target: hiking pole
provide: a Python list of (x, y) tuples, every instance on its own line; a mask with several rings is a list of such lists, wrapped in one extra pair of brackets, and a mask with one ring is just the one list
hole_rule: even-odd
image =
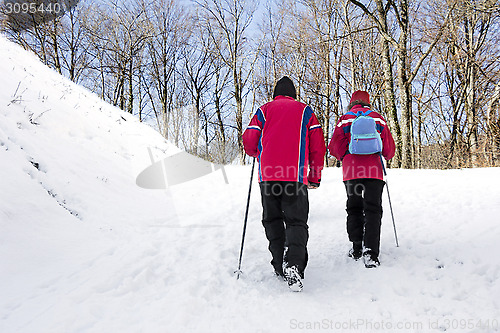
[(237, 279), (239, 279), (241, 273), (241, 266), (242, 256), (244, 244), (248, 215), (250, 199), (254, 169), (255, 163), (255, 156), (253, 159), (252, 166), (248, 196), (247, 200), (246, 209), (244, 220), (243, 230), (239, 258), (239, 262), (237, 271), (234, 272), (237, 273)]
[(397, 235), (395, 222), (394, 217), (391, 200), (389, 190), (387, 179), (387, 175), (383, 160), (382, 155), (383, 154), (379, 154), (383, 170), (383, 172), (386, 177), (386, 184), (388, 197), (391, 214), (393, 224), (395, 239), (396, 243), (396, 247), (399, 247), (398, 239)]

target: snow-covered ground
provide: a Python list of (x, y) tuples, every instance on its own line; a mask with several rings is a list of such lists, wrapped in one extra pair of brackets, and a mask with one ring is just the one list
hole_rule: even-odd
[(144, 190), (135, 184), (136, 175), (151, 164), (148, 147), (157, 161), (178, 151), (158, 134), (129, 115), (102, 102), (86, 90), (71, 83), (40, 64), (35, 58), (0, 36), (0, 332), (311, 332), (315, 331), (380, 332), (500, 332), (500, 257), (498, 253), (500, 234), (500, 169), (448, 170), (389, 170), (389, 182), (400, 243), (397, 249), (385, 193), (380, 268), (370, 270), (346, 257), (349, 246), (345, 230), (345, 195), (339, 168), (326, 169), (320, 189), (310, 192), (310, 259), (302, 294), (290, 292), (285, 283), (273, 277), (265, 236), (260, 222), (261, 208), (257, 183), (253, 184), (248, 227), (242, 266), (244, 274), (240, 280), (235, 279), (250, 171), (250, 166), (226, 166), (229, 184), (225, 183), (221, 171), (165, 190)]

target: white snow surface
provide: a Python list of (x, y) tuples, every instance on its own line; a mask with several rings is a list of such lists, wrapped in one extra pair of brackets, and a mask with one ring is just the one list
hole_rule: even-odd
[(165, 190), (144, 190), (134, 184), (137, 174), (151, 164), (148, 146), (157, 160), (179, 151), (152, 129), (42, 65), (34, 56), (0, 36), (0, 332), (303, 332), (324, 331), (365, 332), (370, 331), (393, 332), (498, 332), (500, 328), (500, 257), (498, 252), (500, 235), (500, 172), (498, 168), (458, 170), (389, 170), (389, 185), (400, 244), (396, 248), (387, 197), (385, 191), (380, 268), (368, 269), (346, 256), (349, 246), (345, 229), (345, 192), (339, 168), (325, 169), (321, 188), (309, 192), (310, 216), (309, 260), (303, 292), (295, 293), (273, 275), (262, 224), (259, 189), (254, 176), (242, 269), (244, 273), (238, 281), (233, 273), (237, 267), (250, 171), (250, 166), (226, 166), (229, 184), (225, 183), (220, 171)]

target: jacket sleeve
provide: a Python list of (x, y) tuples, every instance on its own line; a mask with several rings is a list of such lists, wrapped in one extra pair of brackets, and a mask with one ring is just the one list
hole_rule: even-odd
[[(393, 158), (395, 154), (395, 143), (391, 133), (388, 126), (387, 125), (382, 128), (381, 134), (381, 138), (383, 143), (382, 154), (386, 160), (389, 160)], [(387, 124), (387, 122), (382, 118), (385, 123)]]
[(342, 125), (342, 116), (335, 127), (333, 135), (331, 140), (328, 146), (328, 149), (331, 155), (335, 157), (337, 160), (342, 161), (348, 150), (348, 145), (349, 145), (347, 133), (344, 132), (344, 128)]
[(324, 134), (322, 128), (317, 119), (314, 113), (313, 113), (309, 123), (308, 129), (309, 149), (309, 167), (308, 182), (319, 183), (321, 182), (321, 172), (323, 168), (324, 164), (324, 158), (326, 150), (324, 139)]
[(260, 108), (259, 108), (256, 113), (251, 120), (247, 128), (242, 136), (244, 148), (247, 155), (254, 157), (258, 157), (259, 152), (258, 151), (258, 144), (261, 136), (262, 130), (263, 125), (261, 119), (258, 119), (262, 117), (262, 112)]

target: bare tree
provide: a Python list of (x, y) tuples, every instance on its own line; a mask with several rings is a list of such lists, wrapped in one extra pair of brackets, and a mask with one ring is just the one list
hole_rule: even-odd
[[(241, 154), (242, 161), (244, 157), (243, 143), (241, 138), (243, 133), (243, 109), (244, 89), (250, 77), (250, 70), (251, 64), (255, 62), (255, 56), (249, 59), (248, 55), (252, 53), (247, 44), (248, 38), (246, 34), (253, 17), (255, 10), (255, 2), (248, 0), (204, 0), (195, 2), (206, 12), (206, 17), (205, 26), (214, 42), (217, 47), (217, 51), (220, 58), (231, 70), (232, 74), (234, 100), (236, 105), (235, 118), (236, 134), (238, 138), (238, 144)], [(222, 43), (216, 42), (220, 39)]]
[[(340, 9), (337, 1), (327, 0), (304, 0), (302, 3), (310, 17), (309, 24), (306, 25), (310, 32), (311, 40), (307, 45), (310, 51), (308, 57), (311, 61), (308, 63), (310, 67), (308, 75), (309, 77), (307, 91), (314, 99), (315, 108), (319, 121), (323, 128), (325, 135), (325, 143), (328, 144), (329, 140), (330, 124), (332, 116), (338, 117), (341, 112), (340, 107), (340, 73), (344, 43), (341, 39), (343, 32), (340, 17)], [(329, 161), (325, 155), (326, 163)]]
[[(108, 101), (146, 121), (175, 143), (204, 157), (220, 163), (230, 162), (236, 151), (243, 157), (241, 137), (245, 115), (257, 105), (271, 99), (275, 81), (284, 75), (290, 76), (296, 84), (298, 99), (312, 105), (328, 138), (332, 122), (340, 115), (343, 100), (358, 88), (370, 91), (373, 106), (386, 117), (397, 144), (397, 155), (391, 166), (441, 168), (498, 165), (500, 161), (500, 4), (498, 0), (431, 0), (424, 2), (405, 0), (375, 0), (371, 2), (355, 0), (316, 0), (286, 1), (267, 0), (264, 12), (257, 12), (252, 0), (193, 0), (190, 5), (174, 0), (124, 2), (112, 0), (106, 4), (96, 1), (82, 1), (59, 15), (46, 18), (23, 16), (24, 22), (15, 22), (0, 11), (1, 29), (12, 40), (38, 55), (42, 62), (74, 81), (86, 86)], [(255, 15), (261, 15), (260, 32), (250, 27)]]
[[(163, 0), (154, 2), (148, 14), (149, 22), (153, 36), (147, 43), (145, 56), (148, 70), (145, 82), (145, 89), (150, 100), (151, 106), (156, 118), (157, 127), (164, 137), (168, 139), (172, 139), (177, 143), (179, 138), (177, 122), (173, 122), (174, 110), (182, 108), (182, 103), (176, 103), (183, 100), (178, 98), (177, 68), (182, 50), (187, 44), (188, 31), (182, 24), (187, 21), (187, 15), (183, 7), (179, 6), (175, 0)], [(171, 137), (169, 131), (170, 123), (175, 134)]]
[(386, 112), (388, 116), (389, 127), (395, 138), (397, 148), (395, 157), (393, 163), (399, 166), (401, 162), (402, 140), (401, 133), (396, 106), (393, 72), (393, 66), (390, 51), (390, 43), (396, 43), (394, 39), (390, 36), (390, 32), (388, 22), (388, 14), (391, 2), (384, 4), (382, 0), (376, 0), (376, 9), (371, 13), (364, 4), (355, 0), (350, 0), (350, 2), (362, 9), (371, 19), (376, 26), (381, 36), (380, 40), (381, 48), (382, 68), (384, 80), (384, 92)]
[[(443, 24), (438, 29), (433, 40), (422, 54), (413, 69), (409, 68), (409, 52), (408, 41), (410, 30), (409, 0), (399, 0), (397, 4), (390, 0), (385, 3), (381, 0), (376, 0), (378, 17), (363, 4), (356, 0), (349, 0), (354, 4), (360, 8), (370, 17), (377, 27), (379, 32), (384, 39), (384, 44), (390, 44), (397, 50), (397, 73), (401, 111), (401, 151), (402, 167), (410, 169), (413, 165), (413, 130), (412, 115), (411, 92), (411, 85), (413, 80), (416, 76), (424, 60), (425, 60), (441, 37), (443, 32), (449, 21), (454, 8), (456, 5), (456, 1), (451, 4)], [(390, 34), (387, 24), (387, 14), (392, 9), (399, 25), (399, 36), (397, 39)], [(395, 122), (395, 110), (390, 112), (392, 122)], [(396, 141), (398, 141), (398, 134), (396, 129)], [(384, 55), (388, 49), (384, 46)], [(385, 69), (386, 76), (390, 72)], [(383, 61), (387, 66), (389, 62)]]
[(206, 92), (214, 74), (218, 69), (214, 68), (214, 60), (212, 56), (214, 49), (212, 40), (206, 36), (206, 33), (202, 27), (196, 25), (197, 17), (192, 17), (195, 22), (193, 25), (193, 32), (190, 37), (189, 45), (182, 50), (182, 60), (181, 58), (182, 67), (180, 75), (186, 88), (190, 94), (193, 107), (194, 115), (193, 131), (191, 135), (192, 141), (190, 149), (192, 153), (197, 154), (198, 144), (198, 140), (200, 136), (200, 122), (204, 115), (205, 125), (205, 151), (209, 151), (208, 145), (209, 141), (208, 133), (209, 129), (207, 110), (207, 105), (208, 100)]

